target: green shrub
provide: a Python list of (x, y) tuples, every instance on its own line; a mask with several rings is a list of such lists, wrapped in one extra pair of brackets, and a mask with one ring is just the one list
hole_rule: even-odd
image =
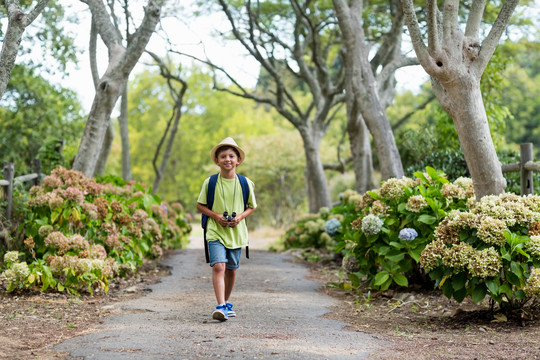
[[(118, 178), (96, 179), (88, 179), (82, 173), (60, 167), (54, 170), (43, 180), (42, 185), (33, 187), (28, 198), (25, 221), (21, 226), (26, 235), (25, 244), (29, 252), (22, 254), (24, 264), (28, 261), (33, 261), (28, 267), (30, 274), (25, 279), (8, 276), (6, 282), (8, 291), (23, 287), (40, 286), (43, 291), (49, 288), (76, 293), (83, 289), (92, 292), (96, 287), (107, 291), (109, 279), (115, 276), (131, 274), (146, 259), (155, 259), (162, 255), (163, 251), (175, 247), (181, 247), (187, 240), (187, 236), (191, 229), (187, 221), (181, 203), (168, 204), (139, 184), (124, 181)], [(6, 263), (6, 272), (13, 268), (15, 263)]]
[(416, 179), (404, 177), (400, 179), (390, 179), (384, 182), (380, 188), (374, 191), (369, 191), (358, 198), (353, 210), (350, 199), (332, 210), (332, 212), (341, 212), (345, 218), (342, 232), (338, 237), (337, 249), (349, 257), (352, 252), (358, 261), (359, 271), (349, 274), (352, 283), (358, 285), (364, 277), (373, 288), (384, 290), (393, 285), (407, 287), (412, 282), (425, 285), (430, 280), (418, 264), (422, 250), (432, 240), (434, 229), (450, 210), (465, 208), (467, 199), (473, 195), (472, 183), (469, 179), (459, 178), (452, 184), (443, 175), (428, 166), (425, 173), (415, 172)]
[(436, 281), (436, 286), (442, 290), (444, 295), (459, 302), (469, 295), (476, 302), (481, 302), (487, 294), (503, 308), (509, 309), (522, 307), (531, 298), (540, 295), (539, 269), (540, 263), (540, 196), (520, 196), (513, 194), (504, 194), (499, 196), (485, 196), (479, 202), (471, 201), (468, 211), (453, 211), (436, 228), (434, 241), (427, 245), (422, 254), (420, 261), (421, 266), (428, 271), (431, 278)]
[(325, 230), (325, 224), (327, 220), (336, 218), (339, 222), (339, 216), (330, 215), (328, 208), (321, 208), (318, 214), (308, 214), (301, 216), (299, 220), (292, 226), (288, 228), (282, 237), (284, 246), (285, 249), (296, 248), (312, 248), (316, 249), (329, 248), (334, 248), (335, 244), (333, 238)]

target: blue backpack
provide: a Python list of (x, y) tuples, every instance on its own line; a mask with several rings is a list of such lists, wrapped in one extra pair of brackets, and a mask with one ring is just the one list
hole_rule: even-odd
[[(214, 200), (215, 189), (217, 182), (219, 174), (215, 174), (211, 176), (208, 184), (207, 201), (206, 207), (209, 209), (212, 209)], [(241, 186), (244, 204), (244, 211), (247, 207), (247, 204), (249, 196), (249, 188), (247, 180), (245, 176), (238, 174), (237, 175)], [(208, 248), (208, 244), (206, 240), (207, 224), (208, 220), (208, 216), (202, 213), (201, 221), (201, 225), (204, 230), (204, 238), (205, 252), (206, 262), (209, 263), (210, 262)], [(246, 246), (246, 258), (249, 258), (249, 248), (250, 247)]]

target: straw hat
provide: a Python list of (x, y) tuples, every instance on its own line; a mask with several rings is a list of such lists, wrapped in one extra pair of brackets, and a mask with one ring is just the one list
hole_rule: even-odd
[(244, 161), (245, 159), (245, 153), (236, 143), (233, 138), (229, 137), (228, 137), (223, 140), (217, 145), (212, 148), (211, 153), (211, 159), (215, 162), (215, 158), (217, 149), (223, 146), (230, 146), (238, 150), (238, 151), (240, 155), (240, 163)]

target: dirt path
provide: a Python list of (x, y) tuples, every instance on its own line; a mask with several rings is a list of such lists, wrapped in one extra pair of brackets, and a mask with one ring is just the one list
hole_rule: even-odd
[(239, 316), (222, 323), (212, 320), (210, 314), (215, 304), (208, 265), (204, 261), (204, 254), (200, 248), (201, 242), (194, 238), (189, 249), (179, 251), (164, 262), (172, 268), (172, 275), (162, 279), (160, 283), (150, 286), (150, 291), (146, 296), (116, 304), (110, 317), (91, 334), (70, 339), (55, 347), (56, 350), (69, 352), (72, 359), (188, 359), (204, 358), (251, 359), (361, 359), (385, 345), (369, 335), (346, 330), (346, 324), (335, 320), (320, 318), (338, 301), (318, 291), (320, 284), (307, 280), (308, 270), (285, 255), (252, 249), (249, 261), (243, 256), (232, 301)]

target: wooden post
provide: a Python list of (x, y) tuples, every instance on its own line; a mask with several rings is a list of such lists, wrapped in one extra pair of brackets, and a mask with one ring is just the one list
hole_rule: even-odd
[(42, 166), (41, 159), (34, 159), (33, 162), (34, 167), (34, 171), (37, 175), (37, 177), (33, 182), (34, 185), (36, 186), (40, 185), (41, 179), (41, 174)]
[(520, 145), (520, 171), (521, 191), (521, 195), (530, 195), (534, 193), (533, 178), (533, 172), (525, 168), (526, 163), (533, 160), (533, 143), (525, 143)]
[(13, 198), (13, 190), (14, 168), (14, 163), (5, 162), (3, 170), (4, 178), (8, 183), (6, 187), (6, 196), (7, 204), (6, 215), (6, 219), (10, 222), (12, 214)]

